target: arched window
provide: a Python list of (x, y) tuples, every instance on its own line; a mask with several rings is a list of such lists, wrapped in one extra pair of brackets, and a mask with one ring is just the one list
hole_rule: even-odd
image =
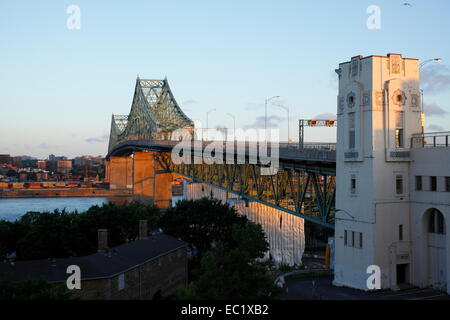
[(428, 231), (431, 233), (435, 233), (444, 234), (445, 232), (445, 223), (443, 214), (438, 210), (434, 208), (430, 209), (428, 217), (429, 221), (428, 226)]

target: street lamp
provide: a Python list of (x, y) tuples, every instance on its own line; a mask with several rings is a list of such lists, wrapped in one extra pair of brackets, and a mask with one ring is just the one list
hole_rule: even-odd
[(287, 131), (288, 129), (288, 146), (290, 142), (290, 127), (289, 123), (290, 119), (289, 114), (289, 108), (282, 105), (276, 105), (279, 107), (285, 110), (286, 112), (287, 110), (287, 116), (288, 126)]
[(267, 106), (268, 102), (269, 102), (274, 99), (276, 98), (280, 98), (280, 96), (273, 96), (271, 97), (266, 99), (265, 102), (265, 130), (267, 130)]
[(419, 69), (421, 68), (428, 63), (435, 61), (436, 62), (440, 62), (443, 60), (440, 58), (431, 58), (433, 59), (429, 59), (423, 62), (419, 65)]
[(236, 120), (234, 115), (230, 113), (227, 113), (227, 115), (233, 118), (233, 136), (235, 141), (236, 139), (235, 133), (236, 131), (236, 123), (235, 119)]
[(206, 116), (206, 135), (208, 135), (208, 117), (210, 112), (215, 111), (216, 111), (216, 108), (212, 108), (214, 109), (209, 109), (211, 110), (207, 111)]
[[(422, 125), (422, 136), (424, 133), (424, 95), (423, 89), (420, 89), (421, 95), (421, 103), (422, 121), (421, 119)], [(440, 58), (434, 58), (426, 60), (419, 65), (419, 70), (427, 64), (431, 62), (440, 62), (443, 60)]]
[(271, 97), (266, 99), (265, 102), (265, 124), (264, 128), (265, 130), (264, 132), (265, 136), (265, 140), (267, 140), (267, 106), (268, 102), (269, 102), (274, 99), (276, 98), (280, 98), (280, 96), (273, 96)]

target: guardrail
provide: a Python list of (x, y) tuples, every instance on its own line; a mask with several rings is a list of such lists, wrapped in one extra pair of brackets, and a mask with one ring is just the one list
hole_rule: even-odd
[[(323, 161), (332, 162), (336, 162), (336, 145), (332, 143), (309, 143), (304, 145), (304, 148), (300, 149), (298, 143), (292, 143), (283, 142), (278, 143), (279, 153), (279, 158), (282, 159)], [(179, 141), (167, 140), (133, 140), (124, 142), (113, 148), (113, 150), (125, 148), (130, 145), (137, 147), (144, 148), (147, 146), (162, 147), (167, 147), (171, 148), (180, 143)], [(236, 141), (233, 148), (227, 152), (240, 153), (250, 155), (255, 155), (259, 150), (260, 145), (256, 142), (242, 142)], [(189, 142), (185, 142), (185, 149), (189, 144), (194, 152), (203, 152), (204, 149), (214, 141), (193, 141)], [(266, 150), (270, 156), (272, 145), (269, 141), (267, 144), (267, 150), (263, 146), (261, 150)], [(227, 153), (226, 142), (224, 142), (222, 146), (224, 153)]]
[(436, 147), (450, 147), (450, 132), (432, 132), (430, 133), (418, 134), (411, 136), (411, 148), (415, 148)]

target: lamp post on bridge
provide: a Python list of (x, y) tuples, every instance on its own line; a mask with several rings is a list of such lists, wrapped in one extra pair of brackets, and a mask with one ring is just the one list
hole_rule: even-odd
[[(422, 125), (422, 136), (424, 133), (424, 94), (423, 89), (420, 89), (421, 95), (421, 111), (422, 115), (421, 119)], [(419, 72), (421, 68), (422, 68), (427, 64), (431, 62), (441, 62), (442, 60), (442, 58), (434, 58), (426, 60), (424, 62), (420, 63), (419, 68)]]
[(276, 98), (280, 98), (280, 96), (273, 96), (271, 97), (266, 99), (265, 102), (265, 127), (264, 125), (265, 133), (265, 140), (267, 140), (267, 106), (268, 102), (269, 102), (274, 99)]

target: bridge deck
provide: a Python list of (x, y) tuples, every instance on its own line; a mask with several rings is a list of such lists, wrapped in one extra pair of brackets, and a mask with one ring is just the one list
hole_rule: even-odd
[[(294, 167), (297, 165), (315, 166), (324, 170), (335, 172), (336, 154), (333, 144), (316, 144), (306, 145), (304, 149), (299, 149), (296, 144), (279, 143), (279, 158), (280, 166), (285, 167)], [(122, 156), (130, 154), (134, 151), (139, 150), (144, 150), (162, 152), (171, 152), (174, 147), (181, 142), (166, 140), (131, 140), (120, 143), (109, 151), (106, 157), (107, 159), (112, 156)], [(236, 157), (239, 155), (245, 155), (246, 160), (255, 159), (252, 155), (256, 155), (259, 146), (257, 143), (241, 142), (236, 142), (232, 148), (227, 148), (226, 144), (222, 145), (224, 155), (228, 155), (232, 154)], [(200, 141), (194, 141), (193, 143), (184, 145), (185, 150), (190, 148), (193, 155), (201, 156), (206, 147), (212, 142)], [(272, 145), (268, 142), (267, 146), (268, 154), (271, 154)], [(272, 147), (277, 147), (274, 143)], [(220, 143), (216, 142), (219, 147)]]

